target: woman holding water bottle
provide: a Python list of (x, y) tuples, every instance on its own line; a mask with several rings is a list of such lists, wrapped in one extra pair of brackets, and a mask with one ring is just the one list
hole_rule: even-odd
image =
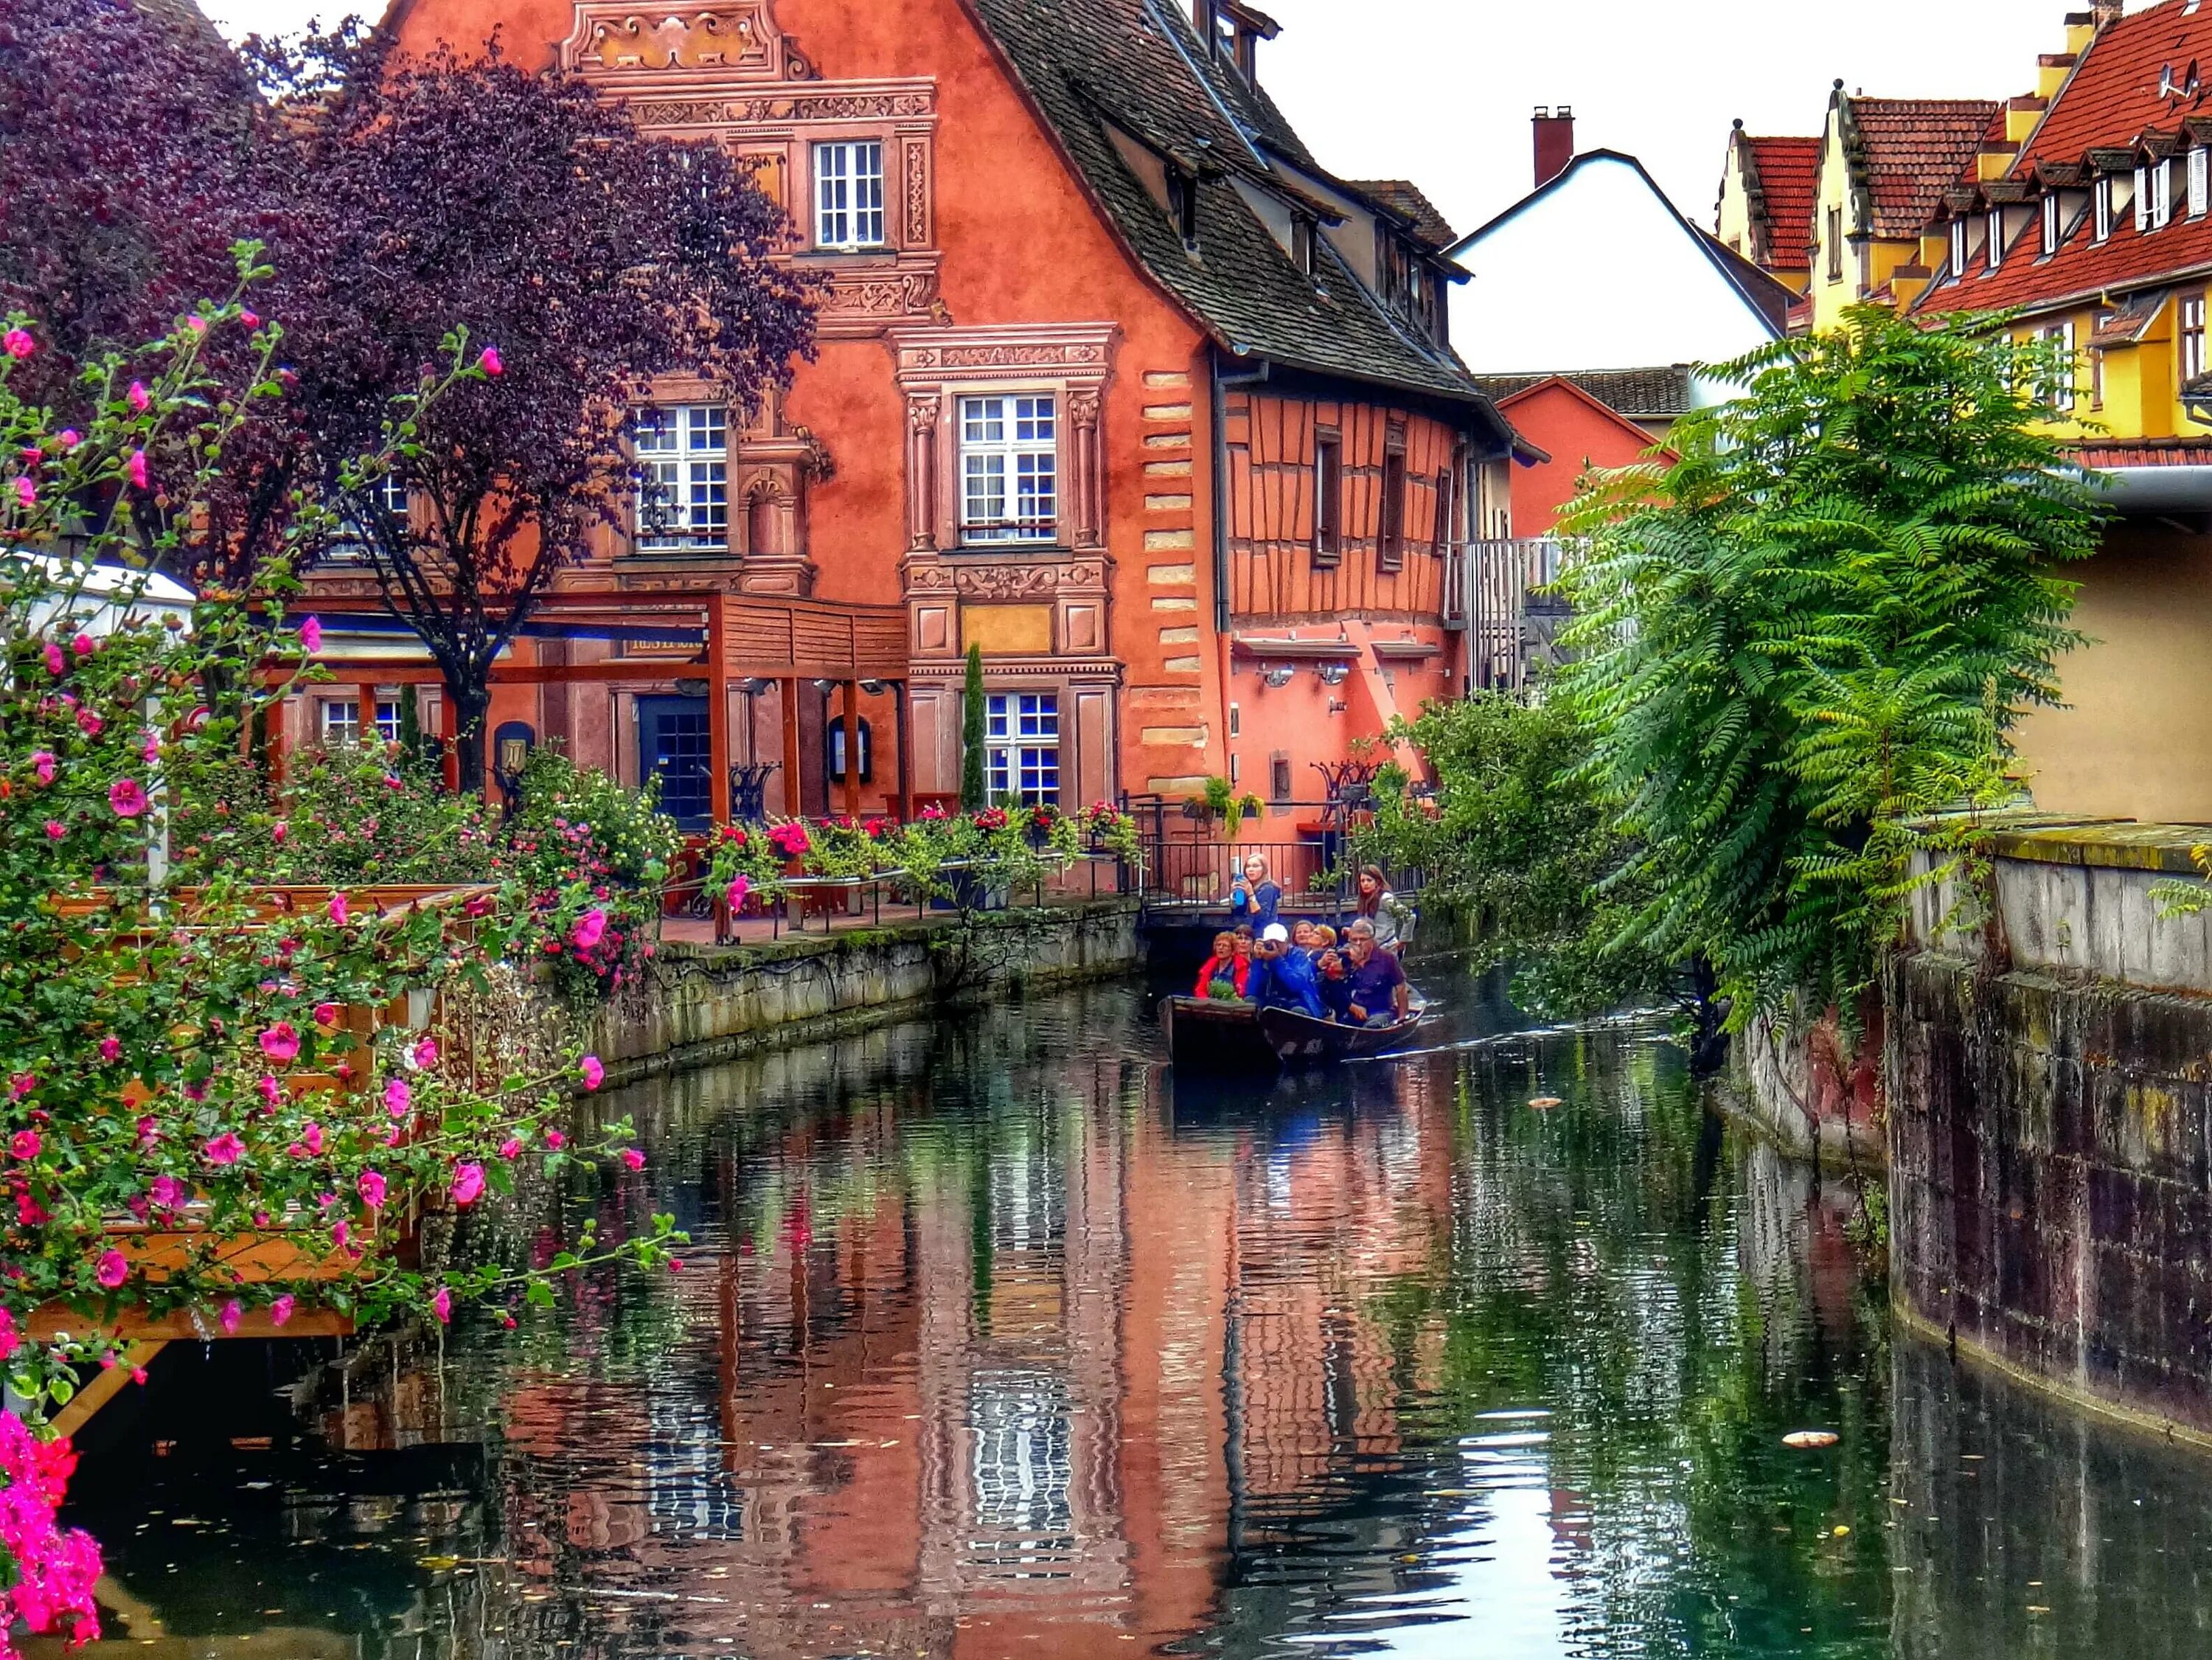
[(1231, 917), (1261, 932), (1276, 922), (1282, 896), (1280, 887), (1269, 879), (1267, 860), (1255, 852), (1245, 860), (1241, 869), (1232, 872)]

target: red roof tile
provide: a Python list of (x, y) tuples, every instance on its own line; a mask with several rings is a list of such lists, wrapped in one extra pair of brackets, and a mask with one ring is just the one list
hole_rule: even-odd
[(2201, 441), (2176, 439), (2158, 441), (2099, 440), (2083, 443), (2071, 452), (2073, 458), (2085, 465), (2100, 471), (2152, 466), (2212, 466), (2212, 444)]
[[(2022, 153), (2022, 167), (2040, 160), (2078, 163), (2091, 147), (2128, 145), (2147, 127), (2172, 131), (2185, 115), (2212, 115), (2206, 94), (2212, 89), (2212, 10), (2189, 0), (2166, 0), (2111, 23), (2099, 33)], [(2161, 95), (2169, 69), (2173, 81), (2185, 82), (2191, 69), (2197, 69), (2205, 83), (2191, 96)]]
[(1747, 137), (1744, 139), (1762, 196), (1767, 239), (1768, 262), (1775, 270), (1810, 271), (1818, 169), (1824, 141), (1817, 137)]
[(1945, 192), (1968, 173), (1984, 142), (1994, 130), (2002, 137), (2002, 105), (1991, 100), (1897, 100), (1851, 97), (1847, 103), (1859, 143), (1853, 172), (1863, 172), (1872, 200), (1872, 234), (1882, 240), (1915, 240), (1935, 216)]

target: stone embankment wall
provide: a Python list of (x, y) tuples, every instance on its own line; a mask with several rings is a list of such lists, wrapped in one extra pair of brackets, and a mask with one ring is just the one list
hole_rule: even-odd
[(1765, 1137), (1792, 1156), (1840, 1173), (1878, 1177), (1888, 1165), (1881, 1120), (1882, 1007), (1878, 999), (1869, 997), (1852, 1031), (1832, 1012), (1806, 1029), (1793, 1031), (1780, 1022), (1758, 1021), (1730, 1045), (1728, 1067), (1712, 1085), (1719, 1104), (1728, 1111), (1751, 1122)]
[(713, 1062), (764, 1044), (835, 1034), (987, 993), (1084, 980), (1126, 972), (1139, 960), (1134, 902), (1115, 900), (1035, 911), (974, 914), (964, 920), (787, 938), (775, 944), (726, 948), (664, 944), (645, 979), (594, 1015), (586, 1041), (617, 1083)]
[(2212, 831), (2131, 824), (2071, 824), (2012, 828), (1993, 836), (1994, 903), (1960, 912), (1956, 892), (1931, 889), (1916, 904), (1911, 951), (1891, 962), (1885, 976), (1893, 1293), (1900, 1314), (1971, 1354), (2076, 1401), (2169, 1432), (2212, 1441), (2212, 915), (2167, 916), (2156, 888), (2195, 875), (2192, 846)]

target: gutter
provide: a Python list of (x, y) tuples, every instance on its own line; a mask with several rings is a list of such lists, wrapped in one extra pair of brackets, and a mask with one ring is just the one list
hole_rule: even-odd
[(2212, 465), (2152, 465), (2101, 470), (2091, 481), (2097, 493), (2124, 514), (2140, 514), (2212, 512)]
[(1265, 385), (1272, 377), (1272, 364), (1263, 360), (1252, 372), (1225, 376), (1219, 351), (1208, 353), (1212, 453), (1212, 489), (1213, 527), (1212, 559), (1214, 593), (1214, 627), (1218, 636), (1229, 633), (1231, 614), (1229, 575), (1228, 487), (1228, 451), (1225, 431), (1226, 391), (1232, 386), (1240, 389)]

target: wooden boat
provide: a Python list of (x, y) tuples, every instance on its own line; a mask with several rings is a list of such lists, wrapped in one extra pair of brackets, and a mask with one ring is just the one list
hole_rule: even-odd
[(1171, 1060), (1181, 1067), (1216, 1071), (1272, 1072), (1285, 1065), (1317, 1064), (1387, 1054), (1409, 1042), (1427, 1016), (1427, 1004), (1417, 998), (1408, 1018), (1386, 1029), (1345, 1025), (1284, 1009), (1260, 1009), (1250, 1004), (1171, 996), (1162, 1000), (1159, 1012)]
[(1406, 1018), (1391, 1026), (1378, 1028), (1351, 1025), (1320, 1019), (1289, 1009), (1273, 1008), (1260, 1010), (1255, 1017), (1261, 1033), (1279, 1064), (1289, 1066), (1323, 1063), (1387, 1055), (1411, 1042), (1428, 1015), (1426, 1002), (1416, 998)]

